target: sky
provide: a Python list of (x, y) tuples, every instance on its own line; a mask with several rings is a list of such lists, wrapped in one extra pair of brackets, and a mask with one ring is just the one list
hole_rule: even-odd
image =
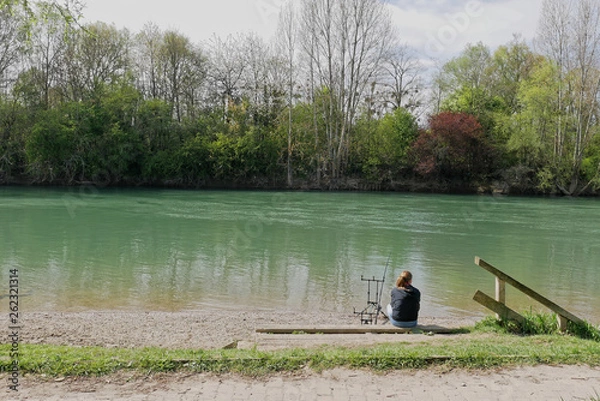
[[(492, 49), (509, 42), (516, 32), (529, 42), (535, 37), (542, 0), (387, 0), (386, 5), (402, 40), (412, 47), (424, 58), (445, 61), (458, 55), (468, 43), (482, 42)], [(214, 34), (224, 37), (229, 34), (253, 32), (268, 40), (275, 35), (279, 10), (286, 0), (84, 0), (86, 7), (84, 11), (84, 22), (101, 21), (114, 24), (120, 28), (127, 28), (132, 32), (139, 32), (147, 22), (153, 22), (163, 29), (174, 29), (188, 37), (195, 43), (200, 43), (210, 38)]]

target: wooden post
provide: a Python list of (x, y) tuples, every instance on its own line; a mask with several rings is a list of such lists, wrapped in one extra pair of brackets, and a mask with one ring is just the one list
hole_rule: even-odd
[(567, 329), (568, 319), (564, 317), (557, 313), (558, 327), (561, 332), (565, 332)]
[[(496, 277), (495, 280), (495, 292), (496, 296), (495, 300), (499, 303), (505, 305), (506, 305), (506, 287), (505, 282), (500, 279), (501, 278)], [(497, 319), (501, 319), (501, 316), (499, 314), (496, 314)]]

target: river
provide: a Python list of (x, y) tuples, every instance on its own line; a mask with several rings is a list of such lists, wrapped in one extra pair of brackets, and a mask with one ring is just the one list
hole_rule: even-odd
[[(284, 312), (305, 310), (349, 313), (366, 305), (368, 284), (361, 277), (381, 279), (389, 257), (383, 301), (389, 300), (389, 291), (396, 276), (404, 270), (413, 271), (414, 284), (423, 294), (421, 316), (483, 316), (488, 312), (471, 299), (477, 290), (494, 295), (494, 277), (473, 263), (477, 255), (585, 320), (600, 323), (600, 203), (597, 199), (537, 198), (373, 193), (202, 191), (127, 189), (104, 189), (83, 186), (71, 189), (0, 187), (0, 294), (8, 293), (10, 270), (18, 269), (21, 311), (133, 310), (276, 309)], [(506, 303), (517, 311), (545, 309), (508, 286)], [(8, 299), (2, 298), (0, 310), (8, 310)]]

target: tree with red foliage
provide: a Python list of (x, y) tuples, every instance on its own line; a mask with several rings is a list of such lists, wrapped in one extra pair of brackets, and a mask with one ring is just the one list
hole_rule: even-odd
[(429, 122), (429, 130), (422, 131), (412, 147), (412, 152), (415, 164), (414, 168), (415, 172), (425, 178), (449, 179), (455, 181), (462, 181), (469, 182), (477, 179), (490, 171), (490, 163), (491, 147), (477, 118), (469, 114), (461, 113), (444, 112), (430, 117)]

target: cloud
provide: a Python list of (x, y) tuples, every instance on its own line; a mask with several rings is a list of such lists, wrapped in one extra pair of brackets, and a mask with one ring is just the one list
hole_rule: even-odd
[(446, 60), (455, 56), (462, 51), (467, 44), (481, 42), (493, 49), (510, 41), (515, 33), (521, 34), (527, 41), (534, 38), (542, 0), (531, 0), (524, 2), (519, 0), (467, 1), (436, 0), (432, 1), (416, 0), (417, 1), (397, 0), (388, 4), (392, 15), (393, 22), (397, 27), (403, 40), (413, 47), (423, 56), (442, 60)]
[(134, 33), (140, 31), (147, 22), (155, 23), (164, 30), (169, 29), (176, 30), (185, 35), (195, 42), (200, 42), (209, 38), (214, 34), (221, 36), (237, 33), (254, 32), (266, 38), (274, 34), (277, 22), (277, 13), (284, 0), (231, 0), (223, 1), (155, 0), (87, 0), (84, 12), (85, 22), (101, 21), (114, 24), (120, 28), (127, 28)]
[[(444, 60), (456, 56), (469, 43), (482, 42), (492, 48), (511, 40), (513, 33), (521, 33), (527, 40), (534, 37), (542, 0), (388, 0), (386, 5), (403, 40), (424, 56)], [(208, 39), (214, 34), (221, 36), (237, 33), (254, 32), (267, 40), (275, 34), (279, 11), (286, 0), (228, 0), (224, 1), (156, 0), (86, 0), (87, 6), (84, 12), (85, 22), (101, 21), (114, 24), (120, 28), (126, 27), (134, 33), (139, 32), (147, 22), (153, 22), (163, 29), (174, 29), (187, 36), (194, 42), (198, 43)]]

